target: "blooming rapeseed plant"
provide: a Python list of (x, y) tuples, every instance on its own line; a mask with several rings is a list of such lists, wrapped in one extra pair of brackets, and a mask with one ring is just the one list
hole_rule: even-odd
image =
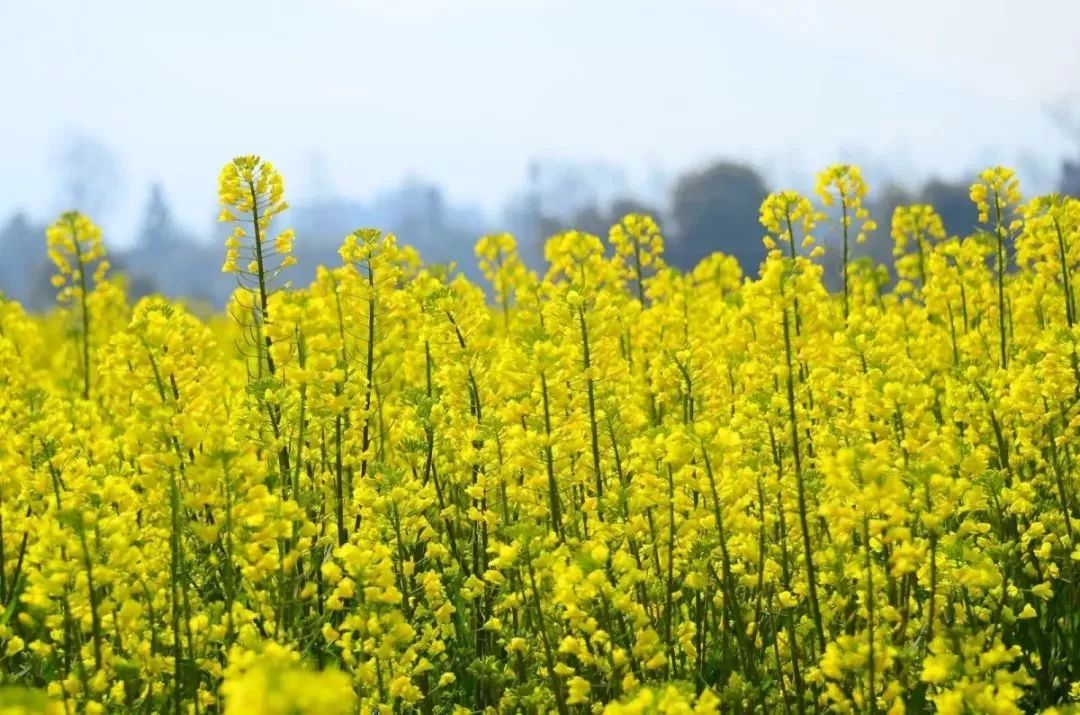
[[(508, 233), (481, 238), (475, 249), (489, 292), (443, 266), (428, 265), (390, 234), (364, 227), (342, 238), (340, 265), (320, 267), (309, 287), (287, 282), (296, 235), (274, 232), (287, 207), (281, 173), (257, 156), (226, 163), (219, 180), (227, 271), (238, 280), (226, 316), (202, 320), (176, 302), (153, 296), (128, 305), (121, 279), (110, 278), (100, 230), (79, 213), (64, 213), (45, 236), (59, 294), (55, 312), (38, 317), (0, 299), (0, 712), (347, 713), (530, 713), (1073, 712), (1080, 701), (1080, 359), (1075, 280), (1080, 258), (1080, 200), (1056, 195), (1024, 200), (1013, 172), (999, 167), (982, 173), (970, 191), (981, 221), (972, 235), (950, 237), (930, 205), (901, 206), (890, 219), (894, 266), (873, 268), (850, 260), (849, 244), (872, 236), (866, 184), (856, 166), (832, 166), (819, 176), (815, 197), (776, 191), (759, 208), (767, 254), (751, 276), (728, 256), (712, 255), (686, 275), (665, 264), (660, 226), (645, 215), (626, 215), (602, 238), (571, 230), (547, 241), (543, 276), (529, 270)], [(831, 221), (843, 259), (843, 293), (827, 290), (822, 260)]]

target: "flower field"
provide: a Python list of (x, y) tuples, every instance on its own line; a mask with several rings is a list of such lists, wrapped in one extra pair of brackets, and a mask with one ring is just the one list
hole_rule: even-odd
[[(814, 196), (775, 192), (760, 206), (766, 256), (757, 275), (743, 276), (735, 259), (715, 254), (686, 275), (664, 265), (664, 241), (652, 218), (628, 215), (603, 239), (572, 230), (547, 240), (545, 275), (527, 269), (508, 234), (482, 237), (475, 251), (487, 285), (476, 285), (372, 228), (343, 237), (340, 265), (323, 267), (309, 287), (288, 284), (292, 248), (282, 176), (259, 157), (237, 157), (222, 170), (219, 191), (226, 238), (223, 270), (235, 274), (238, 289), (224, 314), (201, 317), (181, 303), (153, 297), (128, 305), (122, 279), (110, 272), (99, 229), (85, 216), (67, 212), (43, 236), (56, 267), (57, 308), (42, 317), (0, 300), (0, 712), (349, 714), (354, 713), (1075, 713), (1080, 690), (1080, 354), (1076, 291), (1080, 261), (1080, 200), (1057, 196), (1023, 199), (1012, 171), (987, 169), (970, 189), (981, 219), (968, 236), (948, 236), (932, 206), (903, 206), (877, 226), (864, 205), (868, 189), (856, 167), (837, 165), (820, 174)], [(886, 269), (850, 257), (861, 241), (892, 242), (896, 261)], [(826, 288), (825, 234), (839, 270), (836, 291)]]

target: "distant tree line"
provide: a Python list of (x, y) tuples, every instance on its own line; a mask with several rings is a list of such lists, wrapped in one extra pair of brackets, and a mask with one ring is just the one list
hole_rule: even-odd
[[(729, 161), (716, 161), (701, 168), (685, 172), (673, 182), (666, 206), (653, 206), (631, 197), (617, 198), (605, 204), (589, 203), (569, 214), (557, 215), (537, 214), (534, 235), (541, 237), (571, 227), (603, 235), (610, 225), (627, 212), (642, 211), (657, 217), (667, 238), (666, 260), (673, 265), (687, 271), (711, 253), (722, 252), (734, 256), (746, 272), (754, 272), (764, 256), (763, 231), (758, 219), (758, 207), (771, 189), (759, 171), (747, 164)], [(913, 189), (893, 183), (871, 192), (869, 206), (880, 227), (871, 240), (856, 249), (858, 254), (883, 263), (891, 261), (892, 244), (889, 234), (890, 221), (896, 206), (928, 202), (936, 207), (949, 234), (968, 234), (977, 226), (977, 212), (969, 197), (969, 182), (965, 180), (952, 181), (934, 178)], [(1080, 165), (1064, 162), (1060, 191), (1076, 193), (1080, 188)]]
[[(656, 217), (667, 239), (667, 262), (686, 271), (707, 255), (720, 251), (736, 257), (746, 273), (754, 274), (764, 254), (758, 208), (770, 189), (760, 172), (745, 162), (717, 161), (678, 175), (662, 200), (644, 201), (625, 188), (616, 171), (564, 167), (545, 178), (542, 165), (533, 165), (524, 189), (511, 198), (503, 217), (491, 221), (479, 211), (451, 204), (437, 185), (413, 179), (366, 202), (330, 196), (294, 205), (288, 220), (297, 231), (296, 253), (299, 263), (290, 278), (301, 284), (310, 281), (318, 264), (337, 264), (337, 249), (342, 236), (359, 226), (372, 225), (397, 233), (402, 242), (416, 247), (428, 262), (451, 263), (476, 279), (472, 245), (482, 233), (509, 228), (517, 233), (527, 261), (539, 269), (544, 238), (572, 227), (602, 236), (624, 214), (643, 211)], [(156, 292), (222, 306), (233, 288), (230, 278), (214, 270), (222, 258), (220, 236), (201, 238), (177, 221), (161, 184), (151, 185), (134, 240), (128, 249), (111, 251), (111, 262), (128, 276), (129, 290), (135, 297)], [(890, 220), (896, 205), (930, 203), (939, 211), (949, 234), (967, 234), (976, 226), (977, 213), (968, 196), (968, 182), (932, 179), (915, 188), (891, 184), (872, 190), (869, 205), (881, 228), (855, 253), (885, 264), (891, 260)], [(44, 244), (44, 223), (18, 211), (0, 224), (0, 249), (7, 258), (0, 262), (0, 292), (36, 310), (52, 305), (54, 296)], [(90, 181), (83, 175), (102, 162), (109, 178), (119, 175), (116, 167), (98, 146), (67, 151), (66, 196), (102, 207), (109, 198), (97, 189), (110, 183)], [(1066, 160), (1061, 167), (1059, 191), (1080, 194), (1080, 161)]]

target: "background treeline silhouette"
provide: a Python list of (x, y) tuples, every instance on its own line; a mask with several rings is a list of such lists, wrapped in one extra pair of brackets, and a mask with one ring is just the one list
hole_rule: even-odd
[[(316, 265), (337, 265), (341, 237), (360, 226), (377, 226), (397, 234), (402, 242), (416, 247), (427, 262), (455, 263), (458, 269), (476, 279), (473, 244), (484, 233), (507, 230), (516, 233), (525, 259), (534, 267), (541, 267), (543, 239), (571, 227), (604, 236), (612, 223), (628, 212), (639, 211), (655, 215), (667, 239), (666, 260), (685, 270), (713, 252), (721, 251), (737, 257), (745, 272), (754, 273), (764, 254), (757, 208), (771, 188), (756, 167), (737, 161), (718, 160), (676, 176), (662, 201), (647, 201), (620, 188), (612, 189), (601, 172), (573, 165), (533, 163), (524, 186), (510, 196), (502, 216), (492, 218), (477, 209), (452, 204), (438, 185), (413, 178), (366, 201), (331, 195), (294, 202), (284, 223), (295, 227), (297, 265), (289, 278), (302, 286), (313, 278)], [(109, 260), (127, 276), (132, 297), (159, 293), (220, 307), (234, 288), (233, 277), (217, 272), (222, 260), (224, 232), (203, 219), (204, 232), (198, 233), (176, 218), (162, 184), (150, 186), (133, 241), (112, 243)], [(856, 247), (854, 257), (867, 256), (878, 262), (889, 263), (892, 247), (888, 229), (893, 209), (900, 204), (930, 203), (939, 211), (949, 234), (966, 234), (974, 228), (977, 214), (968, 196), (968, 180), (931, 179), (915, 187), (892, 183), (871, 187), (870, 208), (880, 226), (867, 243)], [(0, 292), (35, 311), (52, 306), (55, 293), (48, 280), (53, 270), (45, 254), (44, 219), (19, 211), (0, 219)], [(74, 148), (66, 196), (89, 213), (107, 201), (108, 180), (87, 180), (87, 172), (110, 175), (116, 171), (90, 148)], [(1080, 194), (1080, 163), (1066, 159), (1060, 166), (1057, 191)], [(827, 243), (836, 237), (819, 235)]]

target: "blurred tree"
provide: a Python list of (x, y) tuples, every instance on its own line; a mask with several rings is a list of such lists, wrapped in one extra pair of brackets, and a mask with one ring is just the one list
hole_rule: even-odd
[(43, 312), (48, 310), (56, 305), (57, 289), (51, 285), (51, 280), (56, 271), (54, 264), (46, 257), (32, 262), (28, 260), (23, 266), (29, 275), (28, 286), (24, 303), (24, 307), (29, 310)]
[[(526, 242), (524, 247), (525, 255), (534, 257), (540, 263), (526, 262), (530, 265), (544, 267), (543, 258), (544, 247), (548, 239), (553, 236), (568, 230), (579, 228), (579, 222), (583, 221), (594, 228), (603, 221), (599, 217), (599, 210), (591, 205), (578, 210), (572, 214), (540, 214), (535, 216), (532, 224), (528, 226), (526, 235), (530, 235), (534, 237), (531, 241)], [(587, 229), (581, 228), (585, 232)]]
[(406, 180), (400, 187), (381, 196), (376, 199), (376, 208), (387, 212), (392, 229), (403, 242), (422, 250), (441, 247), (446, 220), (446, 202), (441, 188), (436, 184), (414, 177)]
[(126, 290), (129, 300), (133, 302), (138, 300), (144, 297), (158, 293), (159, 289), (155, 281), (152, 276), (142, 273), (136, 273), (127, 278)]
[(79, 132), (72, 132), (64, 139), (58, 156), (60, 167), (60, 210), (78, 210), (100, 222), (106, 218), (116, 204), (122, 183), (122, 164), (116, 155), (105, 143), (93, 136)]
[(703, 258), (717, 251), (736, 257), (745, 272), (754, 274), (765, 252), (760, 240), (764, 233), (758, 221), (758, 208), (768, 192), (760, 175), (750, 166), (721, 160), (699, 171), (682, 174), (676, 181), (671, 200), (671, 217), (674, 222), (674, 232), (667, 255), (671, 264), (688, 271)]
[(453, 264), (472, 279), (480, 278), (472, 245), (487, 229), (481, 213), (471, 207), (455, 204), (447, 198), (441, 186), (434, 182), (420, 177), (408, 177), (398, 186), (379, 193), (371, 203), (371, 224), (396, 234), (401, 243), (416, 249), (426, 262)]
[(608, 229), (617, 222), (627, 215), (633, 213), (638, 213), (650, 215), (658, 224), (661, 224), (661, 216), (659, 210), (655, 207), (642, 200), (632, 197), (620, 197), (611, 202), (608, 209)]
[(610, 210), (619, 197), (627, 194), (627, 182), (624, 172), (618, 167), (602, 162), (584, 162), (553, 160), (534, 160), (528, 163), (525, 186), (510, 197), (504, 209), (505, 217), (502, 225), (516, 234), (521, 255), (527, 264), (537, 269), (543, 266), (543, 246), (550, 236), (572, 228), (605, 236), (610, 225), (607, 221)]
[[(12, 215), (0, 230), (0, 251), (9, 258), (0, 262), (0, 291), (9, 298), (17, 300), (25, 304), (29, 302), (35, 274), (31, 267), (46, 261), (45, 240), (45, 227), (34, 223), (25, 212), (20, 211)], [(45, 287), (49, 287), (49, 276), (44, 279)]]
[(138, 249), (148, 251), (167, 250), (188, 239), (184, 233), (176, 223), (160, 183), (153, 183), (150, 188), (150, 192), (143, 209), (142, 216), (135, 244)]
[(1071, 144), (1071, 155), (1062, 159), (1057, 188), (1058, 192), (1073, 196), (1080, 196), (1080, 96), (1063, 97), (1049, 105), (1046, 110), (1047, 114), (1052, 122)]
[(620, 197), (610, 202), (606, 206), (596, 203), (581, 207), (565, 222), (549, 219), (549, 235), (572, 228), (586, 232), (606, 239), (610, 228), (628, 214), (633, 213), (643, 213), (651, 215), (659, 224), (660, 218), (655, 209), (639, 199), (631, 197)]
[(978, 212), (970, 197), (970, 189), (968, 184), (962, 181), (950, 182), (938, 179), (931, 179), (920, 189), (918, 202), (932, 205), (938, 212), (948, 234), (966, 236), (976, 228), (978, 221)]
[(1061, 173), (1058, 182), (1057, 191), (1063, 194), (1075, 197), (1080, 197), (1080, 162), (1064, 159), (1061, 166)]
[(199, 266), (193, 259), (196, 247), (194, 237), (177, 222), (161, 184), (156, 182), (150, 186), (148, 196), (143, 208), (134, 244), (130, 250), (113, 252), (117, 269), (128, 275), (128, 295), (133, 299), (159, 292), (172, 297), (191, 295), (206, 279), (205, 263)]

